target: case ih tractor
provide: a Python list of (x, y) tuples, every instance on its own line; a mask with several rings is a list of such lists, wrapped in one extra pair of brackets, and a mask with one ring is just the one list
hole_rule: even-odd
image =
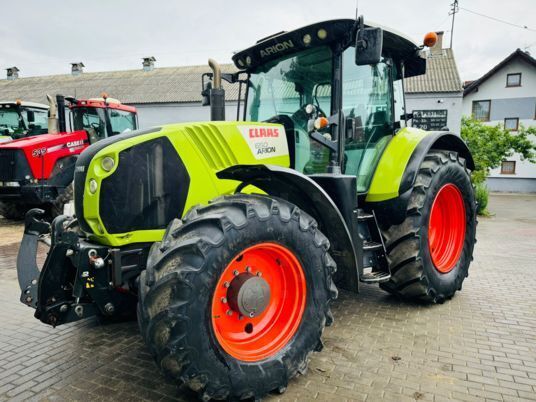
[(18, 100), (14, 102), (10, 101), (0, 101), (0, 143), (1, 143), (28, 136), (42, 134), (47, 132), (47, 120), (49, 107), (43, 104)]
[[(362, 19), (326, 21), (268, 37), (232, 57), (240, 72), (224, 76), (212, 60), (213, 74), (205, 89), (213, 121), (168, 125), (108, 138), (86, 149), (75, 162), (75, 217), (59, 216), (49, 225), (39, 219), (40, 210), (29, 211), (18, 261), (21, 301), (36, 309), (35, 317), (54, 326), (96, 315), (117, 317), (137, 309), (140, 331), (162, 372), (195, 390), (203, 400), (260, 398), (271, 391), (283, 392), (292, 377), (305, 372), (310, 354), (322, 348), (321, 336), (325, 326), (333, 323), (329, 305), (337, 296), (337, 287), (356, 293), (360, 284), (379, 283), (384, 290), (406, 299), (438, 304), (452, 297), (467, 276), (475, 239), (475, 200), (468, 170), (474, 166), (471, 154), (459, 136), (446, 132), (427, 132), (405, 126), (403, 78), (425, 73), (425, 61), (419, 54), (421, 47), (393, 31), (364, 25)], [(224, 121), (222, 78), (241, 86), (242, 121)], [(51, 248), (41, 271), (34, 262), (38, 239), (51, 233)]]
[[(92, 143), (128, 130), (135, 130), (137, 126), (136, 109), (111, 98), (100, 98), (81, 100), (57, 95), (56, 102), (48, 95), (51, 107), (48, 128), (40, 126), (39, 130), (41, 135), (32, 135), (32, 131), (22, 138), (0, 144), (0, 215), (10, 219), (21, 219), (29, 208), (36, 206), (44, 206), (53, 217), (63, 212), (63, 205), (72, 199), (72, 185), (75, 163), (80, 153)], [(67, 131), (65, 100), (70, 111), (72, 133)], [(47, 124), (46, 115), (41, 117), (42, 124)], [(4, 110), (0, 108), (0, 119)]]

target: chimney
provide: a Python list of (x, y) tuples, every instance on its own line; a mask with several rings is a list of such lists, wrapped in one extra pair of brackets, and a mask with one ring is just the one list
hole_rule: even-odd
[(443, 44), (443, 36), (444, 32), (442, 31), (438, 31), (440, 32), (436, 32), (438, 38), (436, 44), (432, 47), (430, 49), (431, 54), (442, 54)]
[(19, 78), (19, 74), (18, 74), (20, 70), (15, 66), (8, 68), (7, 69), (7, 80), (14, 80), (18, 78)]
[(72, 68), (71, 69), (72, 75), (75, 76), (82, 74), (83, 70), (83, 68), (86, 66), (81, 62), (73, 62), (75, 63), (71, 63)]
[(143, 60), (143, 70), (148, 72), (153, 70), (154, 68), (154, 62), (156, 61), (155, 57), (151, 56), (149, 57), (144, 57)]

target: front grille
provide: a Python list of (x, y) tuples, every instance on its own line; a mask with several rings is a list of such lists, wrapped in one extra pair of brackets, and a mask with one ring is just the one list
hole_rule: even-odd
[(33, 177), (31, 171), (30, 166), (22, 149), (0, 149), (0, 181), (8, 182), (11, 181), (24, 181), (27, 176)]
[(188, 192), (190, 178), (182, 161), (171, 143), (167, 137), (161, 137), (136, 144), (120, 152), (118, 164), (114, 173), (103, 180), (101, 184), (99, 204), (99, 212), (103, 223), (109, 233), (122, 233), (139, 230), (164, 229), (172, 219), (181, 217)]

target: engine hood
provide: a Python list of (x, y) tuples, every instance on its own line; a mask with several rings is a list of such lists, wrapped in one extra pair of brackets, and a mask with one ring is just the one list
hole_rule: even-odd
[(84, 140), (88, 139), (85, 131), (82, 130), (68, 133), (48, 134), (44, 134), (12, 140), (4, 144), (0, 144), (0, 148), (5, 149), (22, 149), (35, 148), (41, 146), (46, 146), (46, 147), (63, 144), (75, 141)]

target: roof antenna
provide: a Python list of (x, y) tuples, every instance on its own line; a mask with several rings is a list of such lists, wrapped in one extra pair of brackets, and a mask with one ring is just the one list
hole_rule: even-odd
[(356, 0), (356, 5), (355, 9), (356, 7), (355, 16), (356, 21), (358, 18), (358, 6), (359, 0)]

